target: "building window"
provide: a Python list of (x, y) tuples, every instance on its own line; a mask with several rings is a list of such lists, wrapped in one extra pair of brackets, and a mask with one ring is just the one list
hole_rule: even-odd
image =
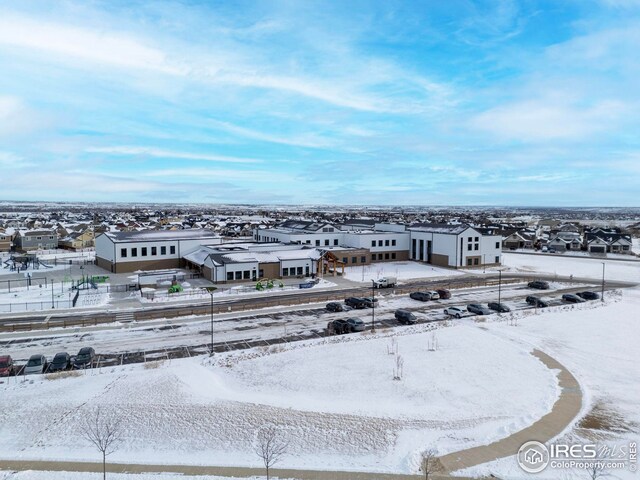
[(396, 258), (396, 254), (397, 253), (393, 252), (391, 254), (391, 259), (395, 260)]
[(246, 270), (248, 271), (243, 271), (243, 279), (249, 280), (250, 278), (250, 274), (251, 274), (250, 270)]
[(152, 256), (156, 256), (157, 254), (157, 247), (153, 246), (155, 247), (151, 247), (151, 254)]
[(146, 257), (147, 255), (147, 247), (142, 247), (141, 250), (141, 256)]
[(336, 246), (338, 245), (338, 239), (334, 239), (334, 244), (333, 242), (334, 246)]
[(388, 246), (386, 247), (390, 246), (390, 242), (389, 240), (385, 240), (385, 246)]
[(385, 260), (388, 260), (390, 257), (389, 253), (385, 253)]
[(41, 240), (43, 238), (41, 236), (37, 236), (36, 238), (37, 240)]
[(241, 280), (242, 278), (242, 272), (240, 271), (236, 271), (235, 274), (235, 280)]
[(121, 256), (122, 258), (126, 258), (127, 256), (127, 249), (125, 248), (121, 248)]
[(305, 240), (307, 241), (304, 243), (309, 244), (312, 242), (310, 240)]
[(329, 239), (325, 239), (324, 245), (327, 246), (329, 246), (330, 242)]
[(479, 244), (476, 243), (474, 246), (474, 250), (479, 250)]
[(394, 246), (396, 246), (396, 240), (394, 239), (391, 240), (391, 245)]
[(378, 246), (381, 247), (383, 246), (383, 240), (379, 240), (378, 242)]
[(372, 260), (376, 260), (377, 259), (377, 255), (376, 254), (372, 254), (371, 257)]
[(470, 242), (468, 245), (468, 251), (471, 251), (472, 250), (472, 246), (473, 246)]
[(476, 258), (474, 260), (474, 265), (479, 265), (479, 260), (480, 259)]
[(475, 237), (475, 242), (479, 242), (479, 237)]
[(161, 255), (166, 255), (166, 246), (161, 246), (161, 251), (160, 249)]
[(170, 246), (170, 254), (173, 255), (176, 253), (176, 249), (175, 246)]
[(371, 246), (374, 247), (376, 246), (376, 240), (372, 240), (371, 242)]
[(133, 257), (137, 257), (137, 248), (132, 248), (131, 251), (131, 256)]
[(498, 249), (500, 248), (500, 242), (496, 242), (495, 248)]
[(227, 272), (227, 281), (232, 281), (233, 279), (233, 272)]
[(361, 256), (361, 263), (366, 263), (366, 256)]
[(472, 260), (471, 258), (467, 258), (467, 266), (472, 266)]
[(288, 276), (289, 274), (289, 269), (290, 268), (286, 267), (284, 268), (283, 269), (283, 276)]
[(354, 264), (358, 263), (357, 262), (357, 257), (352, 257), (351, 259), (351, 263)]
[(297, 267), (297, 275), (302, 275), (303, 273), (303, 267)]
[(500, 257), (498, 256), (495, 257), (495, 262), (496, 264), (500, 263)]
[(316, 240), (315, 243), (316, 246), (320, 246), (320, 240)]
[(342, 263), (346, 264), (348, 263), (348, 259), (347, 257), (343, 257), (342, 259)]
[(467, 241), (470, 243), (471, 241), (472, 243), (472, 237), (468, 237)]
[(53, 240), (54, 237), (52, 236), (50, 236), (49, 239)]

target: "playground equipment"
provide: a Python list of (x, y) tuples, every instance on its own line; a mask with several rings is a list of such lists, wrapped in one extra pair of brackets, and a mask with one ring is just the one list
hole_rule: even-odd
[(267, 289), (272, 289), (274, 286), (274, 279), (262, 278), (256, 283), (256, 290), (261, 291)]
[(183, 291), (183, 287), (178, 283), (176, 278), (174, 277), (172, 281), (171, 285), (168, 290), (168, 293), (171, 294), (178, 293)]
[(53, 268), (53, 266), (42, 262), (37, 256), (36, 254), (31, 254), (27, 253), (20, 255), (11, 255), (8, 259), (4, 261), (4, 268), (8, 268), (12, 271), (16, 271), (18, 272), (26, 270), (30, 267), (33, 269), (39, 269), (40, 267), (49, 268)]

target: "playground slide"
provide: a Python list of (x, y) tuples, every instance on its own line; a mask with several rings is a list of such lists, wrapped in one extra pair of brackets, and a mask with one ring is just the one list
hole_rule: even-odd
[(41, 266), (45, 267), (46, 268), (53, 268), (53, 265), (49, 265), (42, 262), (43, 261), (38, 260), (38, 264)]

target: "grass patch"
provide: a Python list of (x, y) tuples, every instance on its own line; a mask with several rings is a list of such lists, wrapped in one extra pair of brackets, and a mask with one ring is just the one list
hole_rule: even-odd
[(45, 377), (48, 380), (56, 380), (73, 377), (78, 377), (82, 375), (82, 372), (78, 370), (71, 370), (67, 371), (64, 371), (53, 373), (46, 374)]
[(152, 361), (144, 363), (144, 368), (147, 369), (154, 369), (158, 368), (164, 364), (166, 360), (163, 359), (161, 360)]

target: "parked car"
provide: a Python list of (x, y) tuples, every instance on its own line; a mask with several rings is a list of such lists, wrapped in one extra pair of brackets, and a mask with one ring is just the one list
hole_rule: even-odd
[(344, 310), (342, 304), (337, 302), (331, 302), (326, 305), (326, 310), (330, 312), (341, 312)]
[(84, 347), (80, 349), (78, 354), (73, 361), (73, 368), (80, 369), (87, 368), (91, 368), (93, 363), (95, 359), (95, 350), (91, 347)]
[(573, 303), (583, 303), (586, 301), (585, 300), (577, 295), (573, 294), (563, 294), (562, 296), (562, 300), (566, 302)]
[(452, 316), (459, 319), (460, 318), (465, 314), (465, 312), (462, 308), (453, 306), (454, 307), (448, 307), (444, 309), (444, 313), (447, 315)]
[(37, 355), (32, 355), (24, 368), (24, 374), (41, 374), (45, 372), (47, 368), (47, 361), (45, 356), (40, 354), (35, 354)]
[(345, 299), (345, 304), (353, 308), (360, 309), (366, 308), (366, 303), (363, 298), (353, 297), (349, 297)]
[(431, 300), (436, 300), (440, 299), (440, 296), (438, 292), (436, 291), (428, 291), (430, 292), (426, 292), (431, 296)]
[(377, 288), (389, 288), (394, 287), (397, 283), (397, 278), (395, 277), (384, 277), (382, 278), (374, 281), (374, 286)]
[(595, 292), (589, 291), (585, 291), (583, 292), (578, 292), (576, 295), (586, 300), (596, 300), (600, 298), (599, 294)]
[(439, 298), (442, 299), (449, 299), (451, 298), (451, 294), (449, 290), (445, 289), (438, 289), (437, 292), (439, 294)]
[(471, 304), (467, 305), (467, 311), (468, 311), (477, 315), (488, 315), (493, 313), (493, 311), (486, 307), (480, 304)]
[(526, 297), (526, 302), (530, 305), (535, 306), (540, 308), (544, 308), (549, 306), (548, 302), (537, 297), (532, 295)]
[(398, 322), (402, 324), (407, 325), (415, 324), (417, 320), (416, 316), (412, 313), (406, 310), (399, 309), (395, 311), (395, 317)]
[(48, 371), (51, 372), (67, 370), (71, 367), (71, 356), (66, 352), (60, 352), (55, 355), (52, 361), (49, 365)]
[(0, 356), (0, 377), (11, 376), (15, 375), (16, 372), (12, 357), (10, 356)]
[(328, 323), (327, 330), (329, 334), (338, 334), (349, 333), (350, 329), (349, 325), (345, 319), (337, 319)]
[(360, 332), (365, 330), (365, 323), (361, 320), (357, 318), (349, 318), (346, 320), (349, 328), (350, 333), (351, 332)]
[(363, 297), (362, 299), (365, 303), (366, 307), (371, 308), (377, 307), (378, 305), (378, 299), (373, 297)]
[(493, 302), (489, 302), (488, 305), (487, 305), (489, 309), (496, 311), (500, 313), (506, 313), (511, 311), (509, 307), (503, 303)]
[(427, 301), (431, 300), (431, 295), (427, 292), (421, 292), (417, 291), (419, 292), (414, 292), (410, 293), (410, 298), (416, 300), (424, 302)]
[(537, 289), (546, 290), (550, 288), (549, 283), (545, 281), (533, 281), (528, 283), (528, 287), (531, 288)]
[(548, 253), (556, 253), (556, 249), (552, 247), (553, 248), (549, 248), (548, 250)]

